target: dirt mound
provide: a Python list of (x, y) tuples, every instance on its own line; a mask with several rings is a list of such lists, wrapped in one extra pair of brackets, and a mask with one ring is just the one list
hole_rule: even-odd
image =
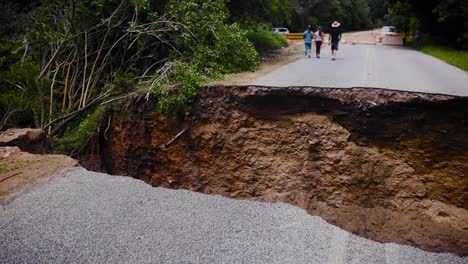
[(18, 147), (0, 147), (0, 202), (6, 201), (16, 193), (24, 190), (32, 186), (39, 181), (60, 171), (77, 165), (77, 161), (62, 155), (37, 155), (21, 151)]
[(468, 179), (465, 175), (468, 170), (468, 98), (373, 89), (328, 89), (304, 87), (278, 88), (256, 87), (212, 87), (202, 88), (198, 101), (193, 105), (191, 120), (185, 121), (155, 114), (155, 101), (135, 101), (131, 109), (110, 112), (104, 129), (102, 129), (91, 154), (80, 158), (88, 168), (137, 177), (157, 186), (180, 188), (232, 197), (265, 201), (280, 201), (297, 205), (351, 232), (380, 241), (408, 244), (434, 251), (448, 251), (468, 256), (468, 201), (467, 197)]

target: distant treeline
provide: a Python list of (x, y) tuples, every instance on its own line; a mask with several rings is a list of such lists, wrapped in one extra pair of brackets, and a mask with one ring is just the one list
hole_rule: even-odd
[(386, 25), (396, 26), (400, 31), (410, 33), (429, 36), (436, 41), (460, 48), (468, 48), (468, 0), (452, 0), (448, 1), (430, 0), (423, 1), (411, 0), (336, 0), (332, 1), (328, 0), (231, 0), (228, 5), (232, 16), (231, 21), (241, 21), (248, 26), (254, 26), (263, 23), (268, 26), (286, 26), (291, 30), (297, 32), (303, 31), (307, 25), (322, 26), (326, 31), (334, 20), (340, 21), (344, 30), (348, 31), (363, 30)]
[[(468, 0), (452, 0), (448, 1), (430, 0), (423, 1), (413, 0), (315, 0), (224, 0), (230, 12), (229, 22), (241, 23), (244, 28), (250, 29), (261, 26), (266, 27), (284, 26), (295, 32), (303, 31), (307, 25), (321, 26), (326, 30), (334, 20), (340, 21), (344, 30), (348, 31), (363, 30), (386, 25), (396, 26), (400, 31), (430, 35), (443, 44), (448, 44), (452, 46), (468, 48)], [(33, 10), (48, 0), (31, 1), (25, 0), (5, 0), (0, 6), (4, 12), (0, 18), (0, 34), (5, 35), (16, 31), (23, 26), (16, 23), (23, 21), (17, 17), (18, 10), (23, 16), (25, 11)], [(164, 13), (169, 0), (145, 0), (151, 7), (159, 13)], [(68, 0), (62, 2), (72, 2), (77, 6), (86, 1)], [(205, 1), (199, 0), (200, 3)]]

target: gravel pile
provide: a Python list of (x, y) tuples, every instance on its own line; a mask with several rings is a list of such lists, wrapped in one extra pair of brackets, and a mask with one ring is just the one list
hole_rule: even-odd
[(425, 263), (449, 264), (468, 263), (468, 259), (448, 254), (435, 254), (406, 246), (379, 243), (355, 236), (327, 223), (320, 218), (309, 215), (303, 210), (286, 204), (245, 201), (201, 194), (188, 191), (154, 188), (141, 181), (130, 178), (110, 176), (81, 169), (77, 169), (51, 179), (7, 204), (0, 206), (0, 263), (250, 263), (337, 263)]

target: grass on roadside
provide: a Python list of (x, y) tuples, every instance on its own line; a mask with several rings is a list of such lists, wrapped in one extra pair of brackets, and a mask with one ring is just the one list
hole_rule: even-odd
[(422, 45), (417, 47), (418, 50), (432, 56), (442, 60), (446, 62), (462, 69), (468, 72), (468, 51), (464, 50), (457, 50), (452, 48), (440, 46), (432, 45)]
[(252, 42), (256, 49), (260, 54), (263, 54), (288, 46), (288, 42), (285, 36), (277, 34), (271, 31), (265, 30), (260, 30), (256, 31), (248, 31), (247, 38)]
[(55, 155), (46, 155), (42, 156), (29, 154), (24, 155), (20, 157), (4, 159), (0, 160), (0, 179), (4, 179), (0, 183), (0, 201), (10, 194), (22, 189), (25, 186), (36, 183), (40, 179), (51, 175), (65, 168), (74, 166), (75, 161), (65, 156)]

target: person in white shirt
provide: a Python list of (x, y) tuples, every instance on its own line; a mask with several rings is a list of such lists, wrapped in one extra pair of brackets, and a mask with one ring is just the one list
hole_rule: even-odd
[(315, 43), (316, 47), (316, 57), (319, 58), (320, 58), (320, 50), (323, 40), (323, 33), (320, 26), (319, 27), (318, 25), (317, 30), (314, 34)]

